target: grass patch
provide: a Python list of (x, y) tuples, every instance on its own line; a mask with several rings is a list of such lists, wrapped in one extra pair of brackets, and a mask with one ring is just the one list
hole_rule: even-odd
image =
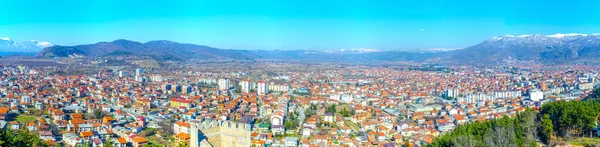
[(359, 131), (360, 129), (358, 125), (350, 121), (345, 121), (344, 123), (355, 131)]
[(26, 115), (19, 115), (16, 119), (17, 122), (21, 123), (25, 123), (33, 121), (36, 119), (36, 116)]
[(600, 138), (593, 138), (584, 137), (580, 138), (575, 138), (567, 139), (570, 141), (565, 141), (566, 146), (567, 145), (584, 146), (599, 145), (600, 143)]
[(168, 145), (169, 143), (169, 141), (155, 135), (151, 136), (149, 136), (147, 137), (148, 141), (152, 144), (164, 145)]
[(347, 104), (339, 104), (341, 105), (337, 105), (336, 108), (336, 113), (338, 113), (342, 111), (343, 109), (347, 109), (348, 111), (352, 111), (351, 110), (348, 106)]

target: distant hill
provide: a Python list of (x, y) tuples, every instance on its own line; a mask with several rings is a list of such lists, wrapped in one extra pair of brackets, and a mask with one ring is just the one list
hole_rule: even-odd
[(39, 57), (58, 57), (81, 56), (91, 57), (112, 56), (126, 55), (149, 56), (153, 57), (157, 59), (168, 60), (203, 59), (231, 59), (252, 60), (261, 59), (284, 60), (337, 61), (362, 61), (366, 60), (395, 61), (420, 61), (434, 56), (436, 53), (417, 53), (388, 51), (384, 52), (376, 50), (354, 50), (334, 52), (328, 51), (300, 50), (242, 50), (220, 49), (206, 46), (174, 42), (162, 40), (158, 41), (152, 41), (144, 43), (126, 40), (117, 40), (110, 42), (101, 42), (94, 44), (71, 46), (54, 46), (45, 48), (36, 55)]
[(126, 40), (117, 40), (110, 42), (101, 42), (94, 44), (71, 46), (53, 46), (45, 48), (36, 55), (40, 57), (58, 57), (81, 56), (94, 57), (127, 55), (148, 56), (162, 60), (212, 59), (229, 59), (252, 60), (265, 59), (269, 60), (332, 61), (409, 61), (427, 63), (462, 64), (499, 64), (515, 62), (554, 63), (579, 62), (587, 62), (600, 63), (600, 34), (556, 34), (554, 35), (526, 35), (514, 36), (508, 35), (491, 38), (481, 43), (462, 49), (422, 49), (415, 51), (383, 51), (372, 49), (349, 49), (320, 51), (310, 50), (243, 50), (221, 49), (205, 46), (161, 40), (144, 43)]
[(190, 44), (178, 43), (170, 41), (166, 41), (162, 40), (143, 43), (121, 39), (110, 42), (101, 42), (94, 44), (71, 46), (54, 46), (45, 48), (36, 55), (40, 57), (58, 57), (81, 56), (91, 57), (110, 56), (128, 55), (149, 56), (159, 59), (170, 60), (180, 60), (193, 58), (198, 59), (226, 59), (230, 58), (241, 59), (249, 59), (249, 57), (241, 51), (235, 50), (223, 50), (205, 46)]

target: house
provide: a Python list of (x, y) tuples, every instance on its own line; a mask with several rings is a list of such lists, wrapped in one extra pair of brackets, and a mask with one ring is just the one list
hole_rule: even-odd
[(78, 144), (82, 144), (84, 140), (78, 137), (78, 135), (71, 133), (65, 133), (67, 134), (63, 134), (62, 140), (65, 145), (70, 146), (74, 146)]
[(132, 141), (134, 147), (141, 147), (148, 143), (148, 140), (146, 138), (138, 136), (138, 137), (133, 138)]
[(324, 121), (330, 123), (334, 121), (333, 113), (327, 112), (326, 114), (325, 112)]
[(184, 132), (177, 134), (176, 133), (175, 138), (177, 143), (180, 144), (184, 143), (189, 145), (190, 137), (190, 135), (186, 133), (182, 133)]
[(101, 139), (99, 138), (93, 138), (91, 144), (92, 142), (92, 147), (103, 147), (103, 143)]
[(438, 123), (437, 128), (439, 130), (442, 132), (447, 132), (452, 130), (453, 128), (454, 130), (454, 125), (455, 127), (454, 123), (446, 122), (441, 122), (443, 123)]
[(189, 109), (191, 106), (192, 100), (177, 98), (173, 98), (171, 99), (170, 100), (170, 106), (176, 108), (184, 108)]
[(61, 110), (55, 110), (52, 112), (52, 116), (54, 120), (63, 120), (65, 116), (64, 112)]
[(6, 117), (8, 113), (8, 109), (9, 111), (8, 107), (0, 107), (0, 120), (6, 120)]
[(117, 138), (117, 142), (115, 142), (116, 146), (114, 147), (126, 147), (127, 143), (126, 139), (121, 137), (119, 138)]
[(179, 122), (176, 122), (173, 126), (174, 133), (177, 134), (182, 132), (185, 133), (189, 133), (187, 134), (191, 133), (190, 130), (191, 125), (189, 123), (181, 121), (177, 121)]
[(80, 135), (81, 138), (88, 140), (94, 136), (94, 133), (90, 131), (85, 131), (87, 132), (81, 132)]
[(10, 129), (13, 130), (18, 130), (20, 128), (20, 124), (16, 121), (11, 121), (10, 124)]
[(276, 110), (278, 111), (275, 111), (273, 115), (271, 117), (271, 125), (274, 126), (279, 125), (283, 125), (284, 117), (283, 119), (284, 115), (284, 112), (280, 110)]

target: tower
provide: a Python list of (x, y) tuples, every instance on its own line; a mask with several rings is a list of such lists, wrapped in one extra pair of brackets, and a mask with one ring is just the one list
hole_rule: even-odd
[(190, 137), (191, 135), (190, 142), (190, 147), (199, 147), (198, 142), (199, 144), (198, 135), (198, 130), (199, 132), (197, 125), (199, 125), (195, 123), (191, 123), (191, 127), (190, 130), (191, 132)]
[(240, 82), (241, 87), (241, 91), (244, 93), (249, 93), (251, 89), (250, 82), (248, 80), (244, 80)]
[(267, 89), (268, 91), (268, 87), (266, 82), (264, 81), (258, 81), (257, 91), (258, 95), (265, 95), (268, 93)]
[(218, 87), (220, 91), (225, 91), (229, 90), (230, 86), (230, 80), (228, 79), (219, 79), (218, 83)]

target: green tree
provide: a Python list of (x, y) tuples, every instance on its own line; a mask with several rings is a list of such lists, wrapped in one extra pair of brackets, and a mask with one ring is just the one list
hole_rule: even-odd
[(344, 117), (350, 117), (351, 115), (350, 111), (346, 108), (345, 108), (341, 110), (340, 114)]
[(552, 121), (549, 115), (547, 114), (545, 114), (542, 119), (541, 126), (540, 124), (541, 130), (541, 139), (544, 143), (549, 144), (551, 143), (551, 138), (554, 131), (554, 126)]
[(326, 112), (333, 113), (337, 112), (336, 111), (336, 106), (337, 105), (334, 104), (330, 105), (328, 108), (327, 106)]
[(114, 147), (114, 142), (110, 139), (106, 139), (108, 140), (104, 143), (103, 147)]
[(188, 146), (187, 142), (181, 142), (183, 143), (179, 143), (178, 146), (179, 147), (188, 147)]

